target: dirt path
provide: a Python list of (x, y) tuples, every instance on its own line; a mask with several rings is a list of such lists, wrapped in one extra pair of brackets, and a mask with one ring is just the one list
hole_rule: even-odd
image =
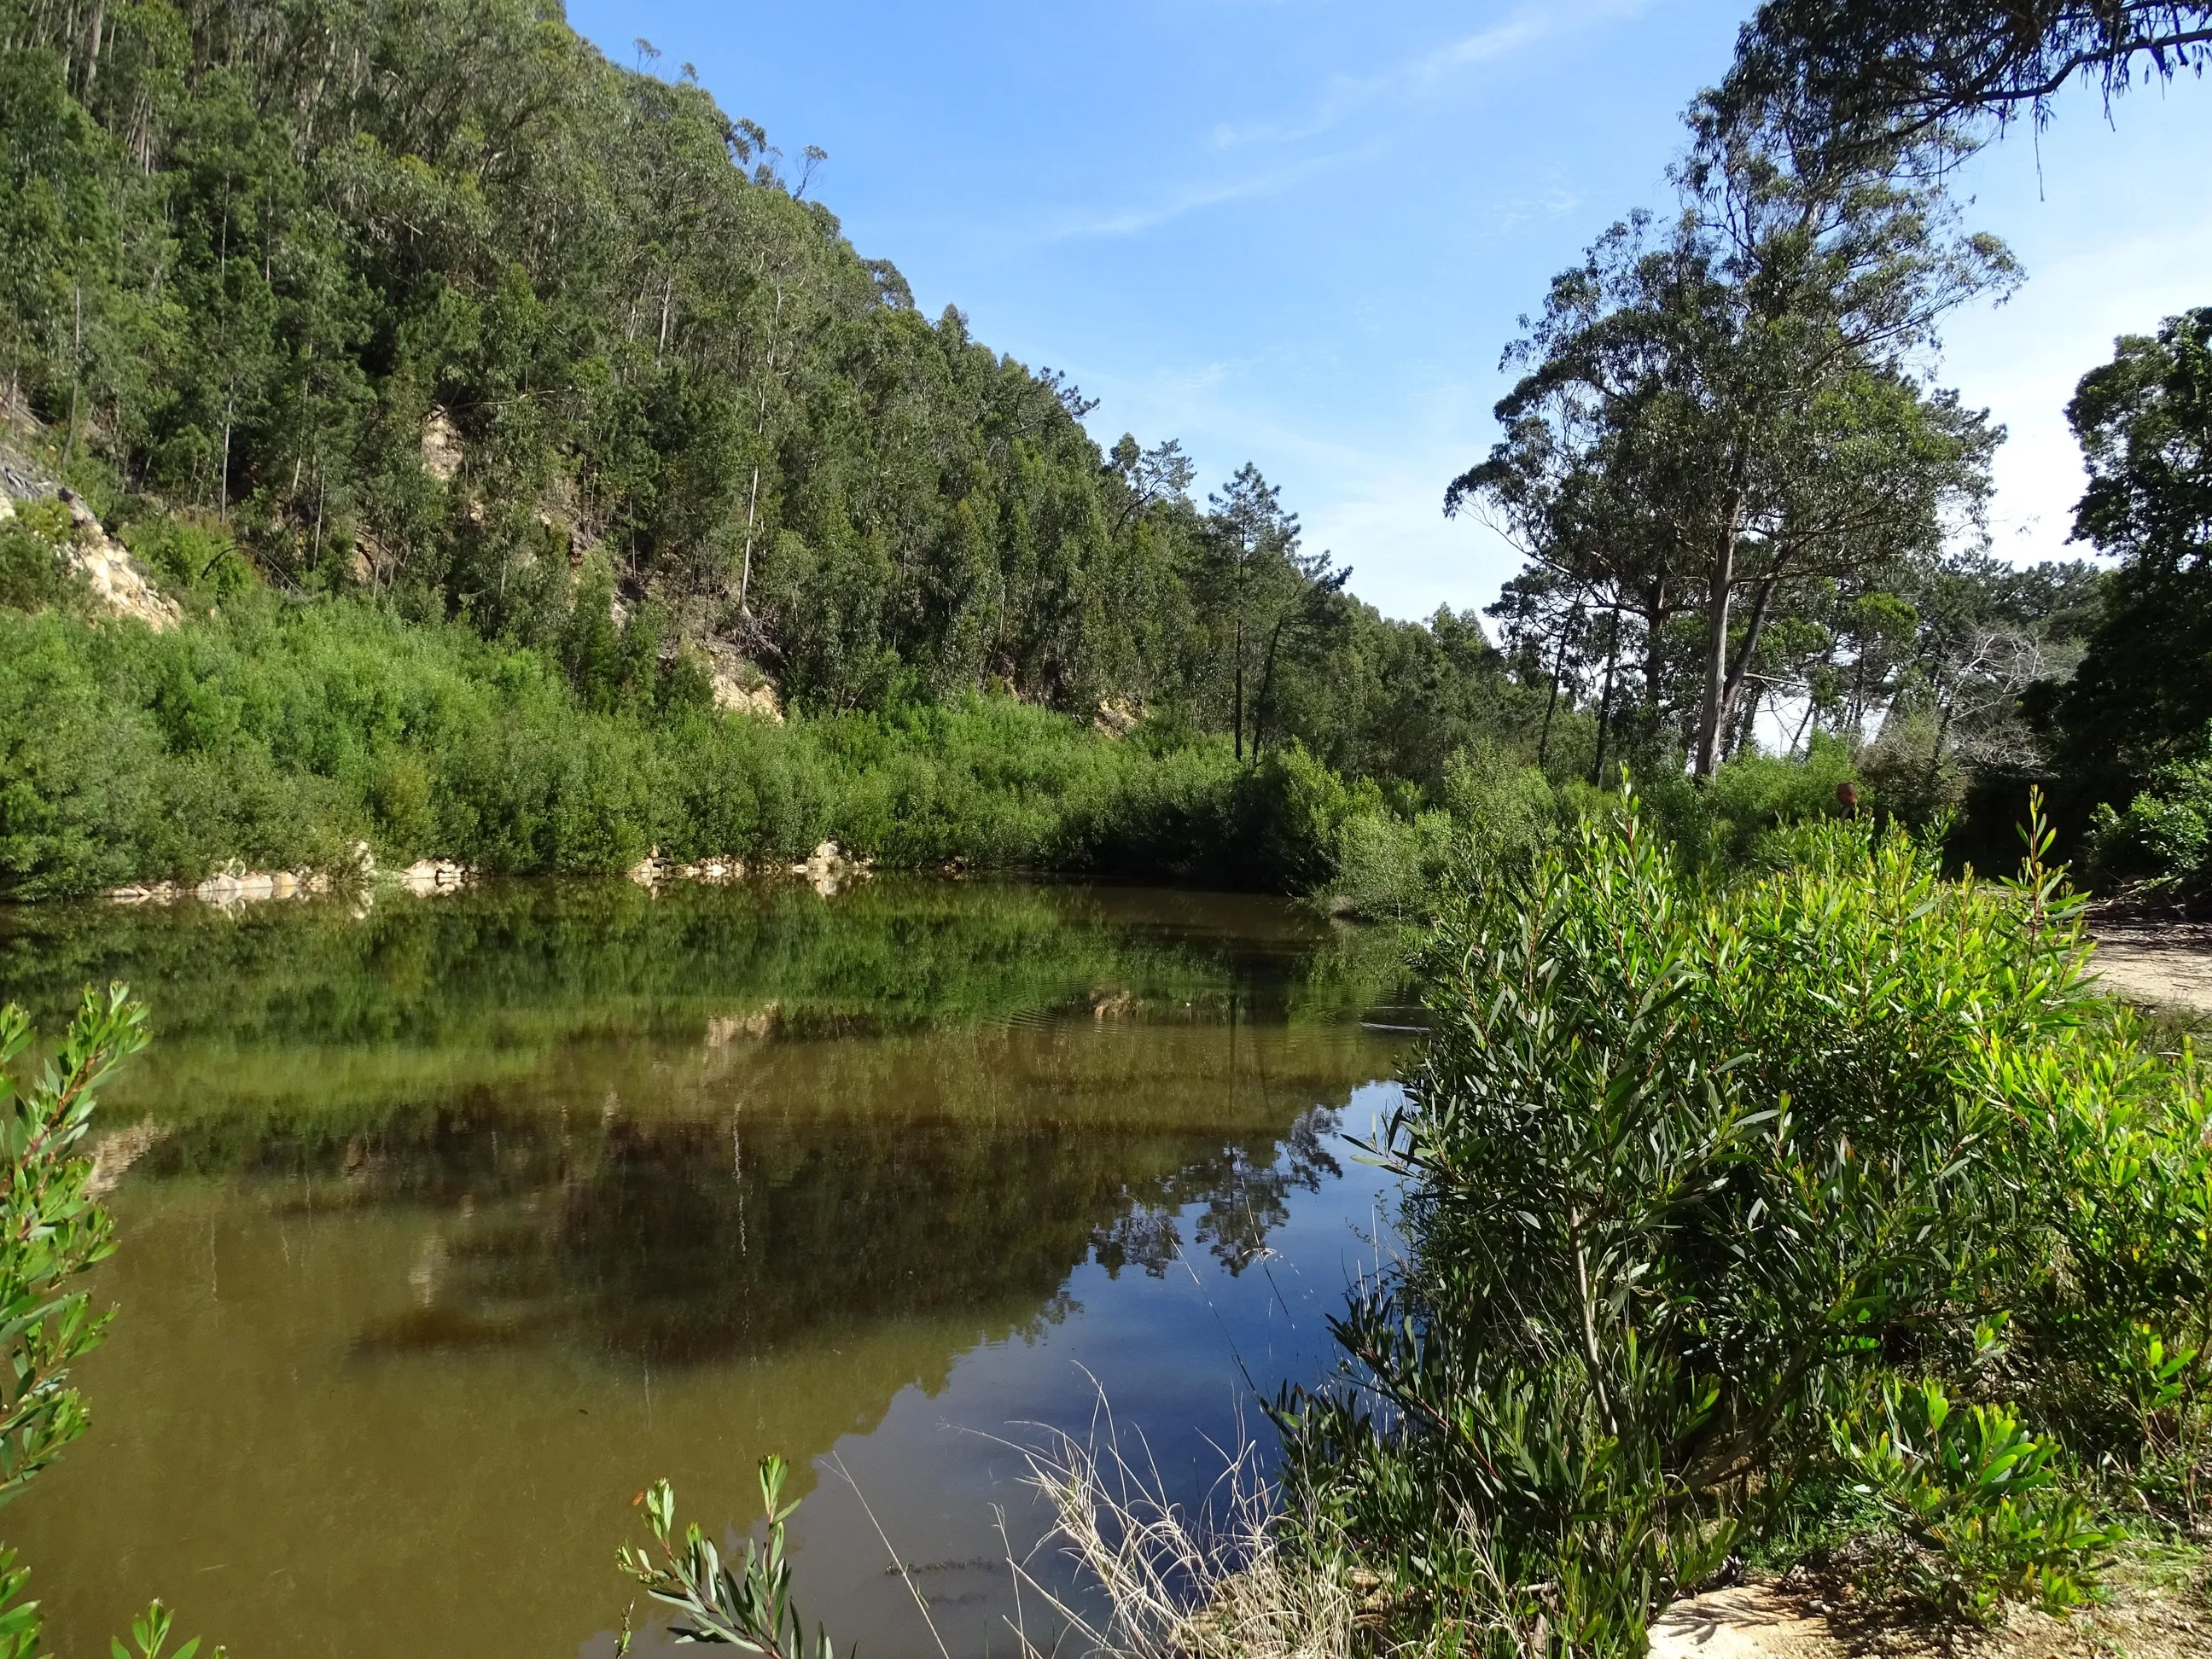
[(1940, 1629), (1856, 1608), (1844, 1591), (1840, 1607), (1792, 1581), (1742, 1585), (1678, 1602), (1653, 1624), (1650, 1659), (2212, 1659), (2212, 1600), (2208, 1600), (2203, 1557), (2196, 1549), (2137, 1541), (2124, 1546), (2105, 1577), (2105, 1600), (2061, 1619), (2016, 1607), (1996, 1630)]
[(2212, 1015), (2212, 924), (2150, 921), (2099, 923), (2094, 929), (2098, 943), (2094, 967), (2111, 993), (2129, 1001), (2170, 1007), (2181, 1006)]

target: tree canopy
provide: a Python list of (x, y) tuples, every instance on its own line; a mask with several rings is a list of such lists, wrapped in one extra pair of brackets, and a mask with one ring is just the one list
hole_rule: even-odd
[[(1671, 715), (1680, 720), (1697, 774), (1711, 775), (1745, 717), (1771, 629), (1826, 605), (1868, 618), (1856, 591), (1938, 558), (1953, 528), (1978, 520), (1997, 431), (1927, 379), (1921, 365), (1947, 310), (2014, 279), (2011, 257), (1991, 238), (1959, 234), (1941, 195), (1881, 170), (1802, 169), (1780, 131), (1722, 131), (1707, 109), (1698, 118), (1710, 139), (1678, 173), (1683, 206), (1669, 225), (1641, 214), (1617, 226), (1553, 284), (1541, 316), (1505, 359), (1527, 371), (1496, 410), (1506, 435), (1446, 492), (1446, 513), (1480, 503), (1530, 556), (1533, 573), (1508, 593), (1518, 633), (1546, 613), (1602, 611), (1609, 663), (1626, 628), (1642, 659), (1640, 725), (1648, 733)], [(1668, 652), (1687, 650), (1694, 665), (1670, 695)]]
[(2082, 447), (2090, 481), (2076, 510), (2074, 536), (2119, 561), (2079, 669), (2058, 709), (2069, 758), (2078, 769), (2122, 787), (2201, 745), (2212, 722), (2212, 307), (2168, 318), (2154, 336), (2127, 336), (2117, 342), (2113, 360), (2086, 374), (2066, 411)]
[(1431, 684), (1433, 714), (1520, 691), (1468, 617), (1443, 639), (1352, 602), (1329, 556), (1300, 551), (1295, 517), (1251, 466), (1201, 506), (1193, 465), (1172, 439), (1100, 448), (1082, 424), (1096, 405), (1061, 374), (1019, 363), (979, 342), (957, 307), (924, 317), (896, 268), (855, 249), (817, 193), (823, 153), (787, 157), (757, 124), (724, 112), (690, 73), (611, 64), (543, 0), (0, 0), (0, 398), (51, 431), (111, 517), (165, 513), (234, 537), (265, 580), (303, 599), (359, 592), (418, 620), (464, 619), (485, 636), (545, 650), (594, 707), (636, 700), (680, 646), (708, 647), (811, 709), (866, 708), (988, 689), (1088, 716), (1109, 699), (1165, 710), (1253, 751), (1293, 739), (1344, 757), (1398, 746), (1360, 723), (1400, 721), (1389, 691), (1334, 700), (1304, 683), (1323, 670), (1372, 688), (1405, 648), (1464, 684)]
[(2212, 5), (2192, 0), (1767, 0), (1743, 27), (1722, 100), (1735, 110), (1787, 110), (1801, 135), (1826, 144), (1884, 146), (1902, 139), (1944, 144), (1973, 142), (2026, 112), (2040, 124), (2054, 96), (2073, 80), (2100, 87), (2107, 101), (2140, 81), (2201, 72), (2212, 57)]

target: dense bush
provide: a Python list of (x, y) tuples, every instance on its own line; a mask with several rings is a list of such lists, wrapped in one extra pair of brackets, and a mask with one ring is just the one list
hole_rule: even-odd
[(1694, 861), (1717, 867), (1735, 867), (1762, 860), (1770, 837), (1791, 825), (1838, 814), (1838, 787), (1857, 780), (1850, 744), (1837, 737), (1815, 733), (1802, 761), (1753, 753), (1740, 756), (1722, 765), (1710, 781), (1700, 782), (1679, 771), (1655, 772), (1639, 780), (1646, 816)]
[(2161, 766), (2122, 812), (2108, 802), (2100, 805), (2090, 826), (2090, 861), (2099, 876), (2115, 882), (2142, 882), (2153, 887), (2196, 892), (2212, 884), (2212, 736), (2194, 754)]
[(670, 859), (801, 857), (824, 836), (893, 866), (1023, 866), (1304, 891), (1331, 876), (1339, 826), (1354, 812), (1386, 811), (1376, 785), (1351, 786), (1294, 747), (1240, 766), (1224, 738), (1173, 733), (1113, 741), (1064, 716), (999, 696), (795, 718), (783, 726), (721, 714), (681, 680), (683, 658), (646, 665), (643, 690), (588, 707), (560, 667), (532, 651), (486, 641), (465, 625), (411, 623), (367, 602), (298, 605), (248, 587), (211, 616), (169, 632), (0, 609), (0, 896), (40, 898), (131, 880), (197, 877), (235, 858), (261, 867), (334, 866), (358, 839), (386, 862), (441, 854), (503, 873), (601, 873), (625, 869), (656, 848)]
[(1972, 1615), (2011, 1593), (2059, 1606), (2079, 1597), (2106, 1535), (2083, 1497), (2093, 1470), (2136, 1504), (2187, 1505), (2202, 1462), (2208, 1098), (2193, 1059), (2160, 1058), (2090, 993), (2077, 915), (2039, 863), (2014, 886), (1947, 883), (1926, 846), (1857, 822), (1803, 825), (1768, 842), (1770, 872), (1724, 884), (1666, 850), (1634, 802), (1621, 815), (1590, 815), (1522, 865), (1451, 902), (1423, 957), (1435, 1034), (1382, 1146), (1410, 1182), (1406, 1267), (1363, 1287), (1338, 1327), (1351, 1362), (1342, 1387), (1282, 1403), (1294, 1504), (1316, 1545), (1350, 1552), (1382, 1580), (1395, 1639), (1455, 1628), (1490, 1650), (1641, 1653), (1649, 1617), (1738, 1548), (1802, 1534), (1819, 1493), (1852, 1493), (1866, 1547), (1905, 1585)]
[(19, 507), (11, 502), (7, 514), (0, 519), (0, 607), (29, 610), (65, 602), (71, 585), (59, 554), (70, 524), (64, 508), (57, 503), (25, 501)]

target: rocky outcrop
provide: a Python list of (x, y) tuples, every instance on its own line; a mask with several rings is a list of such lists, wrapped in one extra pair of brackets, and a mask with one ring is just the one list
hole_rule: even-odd
[(682, 880), (723, 885), (743, 879), (747, 869), (742, 860), (732, 857), (680, 864), (660, 858), (658, 848), (627, 872), (629, 880), (651, 890), (665, 883)]
[(198, 884), (167, 883), (128, 885), (109, 890), (106, 896), (112, 902), (131, 904), (172, 902), (188, 898), (220, 908), (233, 908), (249, 904), (326, 896), (333, 890), (334, 879), (329, 872), (306, 870), (268, 872), (249, 871), (234, 863)]
[(424, 420), (420, 442), (421, 463), (425, 471), (441, 483), (450, 483), (460, 471), (465, 453), (459, 429), (443, 408), (433, 408)]
[(807, 860), (790, 866), (791, 873), (805, 877), (822, 896), (832, 896), (844, 886), (867, 878), (871, 872), (869, 860), (847, 854), (836, 842), (826, 840), (819, 843)]
[(781, 726), (785, 718), (776, 690), (743, 655), (736, 647), (723, 640), (709, 639), (701, 643), (707, 657), (715, 708)]
[(235, 862), (198, 883), (163, 883), (127, 885), (109, 890), (106, 896), (112, 903), (167, 903), (189, 899), (226, 910), (267, 902), (313, 898), (342, 892), (354, 899), (358, 913), (365, 914), (379, 883), (425, 896), (454, 893), (477, 878), (472, 868), (450, 860), (427, 859), (395, 871), (380, 871), (367, 843), (356, 842), (349, 850), (348, 863), (337, 870), (250, 871)]
[(426, 859), (416, 862), (395, 873), (392, 878), (398, 884), (417, 895), (431, 895), (456, 890), (474, 880), (475, 872), (469, 867), (451, 860)]
[(1141, 722), (1145, 713), (1142, 704), (1127, 697), (1114, 697), (1099, 702), (1092, 723), (1094, 730), (1110, 738), (1118, 738), (1125, 737)]
[(76, 533), (64, 556), (90, 587), (96, 604), (111, 615), (139, 620), (155, 632), (176, 626), (182, 617), (179, 605), (159, 592), (147, 572), (121, 544), (107, 533), (88, 506), (73, 492), (65, 489), (57, 493), (70, 512)]
[(15, 517), (16, 500), (57, 499), (68, 509), (72, 532), (60, 550), (63, 559), (85, 583), (96, 606), (106, 615), (138, 620), (157, 632), (176, 626), (182, 614), (177, 605), (161, 593), (147, 571), (120, 542), (110, 536), (89, 507), (75, 491), (55, 484), (11, 453), (0, 453), (0, 521)]

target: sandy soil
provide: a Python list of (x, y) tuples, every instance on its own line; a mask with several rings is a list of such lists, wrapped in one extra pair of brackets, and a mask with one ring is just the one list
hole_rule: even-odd
[(2019, 1609), (1995, 1630), (1941, 1630), (1901, 1620), (1867, 1615), (1824, 1600), (1816, 1583), (1753, 1583), (1677, 1602), (1651, 1631), (1651, 1659), (2212, 1659), (2212, 1607), (2203, 1554), (2194, 1550), (2139, 1545), (2130, 1547), (2105, 1577), (2106, 1601), (2062, 1619)]
[(2094, 927), (2098, 944), (2094, 969), (2112, 994), (2130, 1001), (2162, 1006), (2179, 1006), (2212, 1014), (2212, 923), (2153, 921), (2126, 923), (2100, 923)]

